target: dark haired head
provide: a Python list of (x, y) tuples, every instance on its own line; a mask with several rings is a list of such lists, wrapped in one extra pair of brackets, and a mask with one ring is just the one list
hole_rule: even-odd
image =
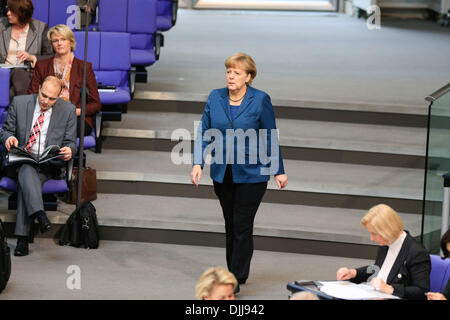
[(449, 258), (449, 252), (447, 249), (447, 244), (450, 243), (450, 229), (445, 233), (444, 234), (441, 239), (441, 247), (443, 254), (443, 259), (448, 258)]
[(33, 4), (31, 0), (7, 0), (7, 8), (18, 17), (19, 22), (22, 26), (30, 22), (32, 18), (34, 10), (34, 8)]

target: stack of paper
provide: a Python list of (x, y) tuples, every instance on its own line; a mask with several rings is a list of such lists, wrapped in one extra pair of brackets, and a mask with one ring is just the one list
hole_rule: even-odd
[(367, 284), (356, 284), (346, 281), (321, 281), (320, 284), (321, 284), (320, 291), (330, 296), (341, 299), (350, 300), (362, 300), (385, 299), (399, 299), (399, 297), (374, 290), (372, 286)]

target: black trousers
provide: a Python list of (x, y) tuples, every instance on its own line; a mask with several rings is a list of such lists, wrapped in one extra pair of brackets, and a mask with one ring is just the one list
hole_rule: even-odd
[(254, 219), (267, 187), (267, 182), (257, 183), (233, 183), (231, 165), (228, 165), (223, 183), (213, 182), (215, 192), (219, 199), (225, 221), (226, 241), (226, 256), (227, 266), (241, 284), (245, 282), (249, 276), (250, 264), (254, 249), (253, 238), (253, 233)]
[[(85, 121), (84, 137), (85, 136), (89, 136), (91, 134), (92, 128), (89, 124), (89, 123)], [(81, 135), (81, 117), (77, 117), (77, 137), (80, 137)]]

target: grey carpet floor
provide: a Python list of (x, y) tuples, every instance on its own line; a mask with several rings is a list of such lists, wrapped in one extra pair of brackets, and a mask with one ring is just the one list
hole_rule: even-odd
[(225, 86), (224, 60), (234, 52), (246, 52), (255, 59), (259, 71), (253, 85), (267, 92), (274, 98), (284, 99), (380, 103), (410, 105), (425, 105), (424, 97), (448, 83), (450, 71), (450, 28), (442, 28), (432, 21), (382, 19), (380, 30), (369, 30), (364, 19), (333, 13), (285, 13), (281, 12), (190, 10), (180, 9), (176, 26), (165, 33), (165, 46), (161, 48), (160, 60), (148, 68), (149, 83), (136, 85), (141, 90), (199, 93), (208, 94), (212, 89)]
[[(127, 300), (132, 299), (143, 300), (188, 300), (195, 299), (195, 286), (202, 272), (210, 266), (226, 265), (224, 248), (216, 248), (167, 244), (102, 241), (98, 250), (90, 250), (58, 246), (53, 239), (37, 238), (30, 248), (32, 253), (27, 257), (12, 257), (13, 270), (9, 284), (0, 297), (2, 300), (19, 299), (31, 299), (36, 300), (57, 299), (68, 300), (79, 299), (86, 300), (90, 299), (107, 300), (114, 299)], [(289, 292), (286, 288), (287, 283), (299, 279), (334, 280), (337, 269), (341, 266), (361, 266), (372, 262), (368, 260), (262, 251), (255, 251), (252, 262), (250, 277), (237, 296), (238, 300), (287, 300)], [(67, 273), (69, 266), (78, 266), (80, 271), (81, 289), (68, 289), (67, 284), (68, 279), (72, 274)], [(15, 249), (15, 239), (9, 239), (10, 247)]]

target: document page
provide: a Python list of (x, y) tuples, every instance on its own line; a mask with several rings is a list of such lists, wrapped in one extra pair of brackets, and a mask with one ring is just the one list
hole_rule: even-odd
[(320, 291), (328, 295), (332, 296), (336, 298), (348, 300), (362, 300), (385, 299), (399, 299), (399, 297), (393, 295), (387, 294), (374, 290), (373, 287), (366, 283), (362, 284), (356, 284), (346, 281), (321, 281), (320, 284), (321, 284)]
[(8, 69), (19, 68), (28, 68), (28, 66), (26, 65), (14, 65), (4, 64), (0, 64), (0, 68)]

